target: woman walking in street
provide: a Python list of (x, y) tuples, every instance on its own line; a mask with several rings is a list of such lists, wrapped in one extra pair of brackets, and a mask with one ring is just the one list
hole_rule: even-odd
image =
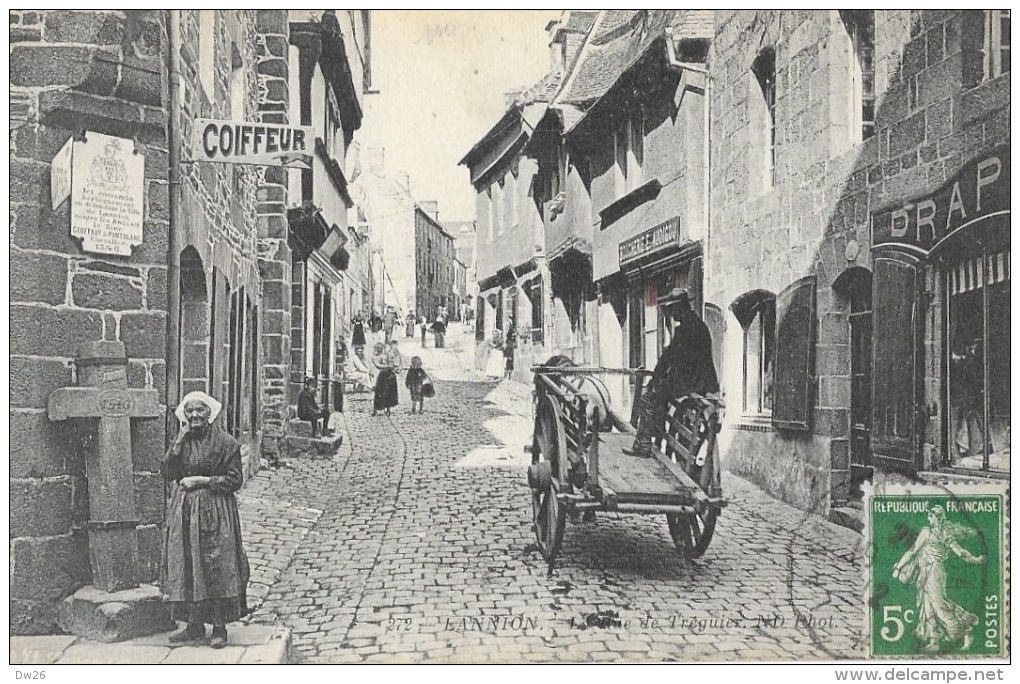
[(355, 348), (359, 347), (363, 348), (366, 344), (365, 331), (365, 325), (362, 313), (360, 311), (352, 320), (352, 330), (353, 328), (351, 346)]
[(172, 643), (184, 643), (206, 639), (205, 624), (212, 624), (212, 633), (208, 643), (213, 649), (227, 646), (226, 624), (238, 621), (250, 612), (245, 597), (251, 570), (242, 544), (239, 515), (234, 493), (242, 486), (241, 444), (213, 424), (223, 405), (203, 392), (190, 392), (174, 411), (181, 424), (181, 429), (161, 468), (165, 477), (174, 487), (168, 510), (160, 570), (160, 587), (174, 620), (187, 622), (187, 628), (169, 638)]
[(503, 344), (503, 353), (505, 362), (504, 369), (504, 378), (511, 379), (514, 371), (514, 355), (517, 344), (517, 333), (512, 316), (509, 320)]
[(372, 416), (376, 416), (380, 410), (385, 410), (386, 415), (390, 415), (390, 409), (398, 404), (398, 393), (396, 373), (392, 364), (391, 356), (383, 343), (377, 343), (374, 348), (373, 363), (378, 370), (375, 385)]
[(445, 344), (446, 324), (445, 317), (441, 314), (438, 315), (432, 327), (435, 338), (435, 348), (444, 348)]
[(368, 322), (369, 329), (372, 336), (373, 345), (377, 343), (385, 343), (383, 330), (384, 324), (382, 317), (378, 310), (373, 310)]
[(495, 379), (503, 377), (505, 370), (505, 363), (502, 351), (503, 340), (502, 339), (502, 333), (498, 327), (492, 330), (490, 337), (485, 372), (488, 377)]

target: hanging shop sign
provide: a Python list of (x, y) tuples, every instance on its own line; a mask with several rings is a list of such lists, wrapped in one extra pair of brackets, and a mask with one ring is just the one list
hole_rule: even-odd
[(1010, 148), (1004, 144), (966, 164), (953, 178), (932, 194), (918, 198), (892, 209), (876, 213), (872, 221), (872, 247), (897, 246), (926, 255), (951, 236), (988, 218), (1010, 213)]
[(282, 166), (293, 168), (311, 168), (315, 137), (314, 130), (310, 127), (263, 123), (240, 122), (199, 118), (195, 120), (191, 151), (193, 160), (219, 163)]

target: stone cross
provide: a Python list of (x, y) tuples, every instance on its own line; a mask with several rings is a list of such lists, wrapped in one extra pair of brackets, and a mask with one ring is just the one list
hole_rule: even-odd
[(83, 344), (76, 360), (79, 387), (58, 388), (49, 395), (48, 416), (50, 420), (81, 419), (97, 420), (94, 448), (87, 450), (86, 469), (89, 498), (89, 550), (94, 587), (108, 592), (137, 587), (136, 568), (138, 563), (137, 516), (134, 492), (130, 422), (134, 418), (156, 418), (162, 415), (156, 389), (127, 389), (127, 358), (123, 342), (96, 341)]

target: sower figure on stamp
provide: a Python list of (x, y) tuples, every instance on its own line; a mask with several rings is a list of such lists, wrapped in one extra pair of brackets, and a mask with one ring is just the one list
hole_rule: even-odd
[(161, 590), (175, 620), (188, 622), (184, 630), (170, 637), (170, 642), (181, 643), (205, 639), (205, 623), (213, 626), (209, 646), (222, 649), (227, 643), (226, 624), (237, 621), (249, 613), (245, 592), (250, 575), (249, 563), (243, 548), (238, 510), (234, 494), (243, 483), (240, 443), (212, 424), (221, 409), (219, 402), (202, 392), (192, 392), (185, 396), (175, 413), (183, 425), (163, 464), (165, 478), (175, 485), (168, 509), (160, 575)]
[(670, 401), (693, 393), (703, 395), (719, 393), (719, 386), (712, 355), (712, 346), (710, 334), (706, 325), (690, 307), (688, 293), (680, 288), (675, 288), (657, 302), (663, 309), (668, 325), (672, 325), (671, 341), (662, 354), (642, 398), (633, 453), (639, 456), (649, 456), (654, 442), (663, 430), (668, 407)]

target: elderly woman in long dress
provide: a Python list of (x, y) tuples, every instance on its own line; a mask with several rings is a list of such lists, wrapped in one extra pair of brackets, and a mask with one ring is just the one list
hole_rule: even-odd
[(187, 628), (169, 638), (171, 642), (181, 643), (205, 639), (207, 623), (213, 625), (209, 643), (215, 649), (227, 645), (226, 625), (248, 615), (246, 592), (251, 570), (242, 544), (239, 516), (234, 494), (243, 483), (240, 443), (212, 424), (222, 407), (219, 402), (202, 392), (192, 392), (185, 396), (175, 412), (182, 425), (180, 432), (167, 453), (162, 470), (174, 489), (168, 510), (160, 572), (161, 590), (175, 620), (187, 622)]
[(385, 344), (380, 343), (375, 345), (372, 361), (378, 370), (375, 386), (374, 402), (372, 416), (378, 415), (379, 411), (384, 410), (388, 416), (390, 409), (398, 404), (398, 389), (393, 357)]

